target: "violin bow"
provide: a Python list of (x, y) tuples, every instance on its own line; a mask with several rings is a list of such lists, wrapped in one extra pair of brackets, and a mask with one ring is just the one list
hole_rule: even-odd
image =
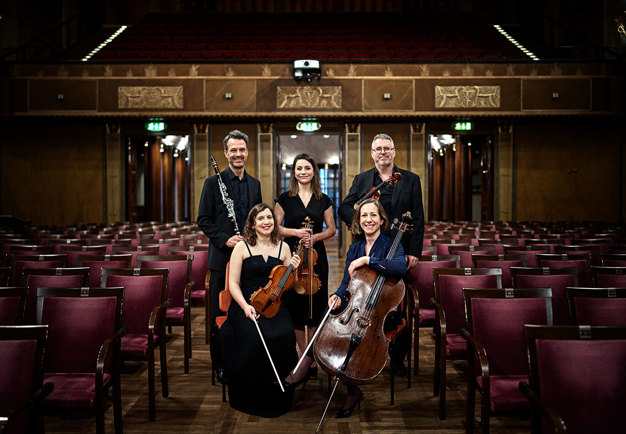
[(316, 434), (320, 431), (323, 422), (328, 409), (335, 392), (338, 384), (339, 382), (339, 377), (335, 377), (335, 383), (330, 396), (327, 403), (322, 415), (320, 421), (316, 430)]
[(281, 378), (279, 376), (272, 358), (269, 352), (268, 348), (264, 339), (256, 318), (253, 318), (258, 332), (269, 360), (282, 392), (284, 393), (285, 391), (282, 383), (283, 383)]
[(293, 373), (295, 374), (302, 362), (304, 358), (310, 349), (314, 342), (317, 336), (321, 329), (321, 327), (325, 322), (330, 314), (331, 310), (329, 307), (325, 315), (322, 320), (319, 324), (314, 334), (306, 348), (303, 352), (299, 361), (295, 367), (292, 372)]

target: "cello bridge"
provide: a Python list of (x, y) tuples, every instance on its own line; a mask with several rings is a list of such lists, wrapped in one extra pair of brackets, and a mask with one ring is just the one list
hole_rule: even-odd
[(364, 317), (359, 317), (357, 320), (357, 325), (362, 328), (369, 327), (371, 324), (369, 319)]

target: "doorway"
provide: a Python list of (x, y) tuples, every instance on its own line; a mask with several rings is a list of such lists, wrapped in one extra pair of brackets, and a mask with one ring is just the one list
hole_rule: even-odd
[(131, 223), (150, 221), (168, 222), (181, 221), (190, 221), (190, 168), (189, 135), (150, 136), (134, 135), (128, 135), (126, 142), (126, 198), (127, 220)]
[(493, 135), (471, 135), (429, 134), (428, 139), (429, 150), (428, 159), (430, 176), (429, 201), (429, 219), (444, 221), (492, 221), (494, 216), (493, 195), (494, 186), (493, 181), (494, 172), (493, 161)]

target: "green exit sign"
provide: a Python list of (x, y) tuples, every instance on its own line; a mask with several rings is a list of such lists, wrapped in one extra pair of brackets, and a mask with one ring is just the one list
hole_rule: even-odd
[(319, 122), (313, 121), (303, 121), (297, 123), (296, 128), (298, 131), (307, 132), (312, 132), (317, 131), (321, 128), (321, 124)]
[(150, 121), (145, 124), (145, 128), (147, 131), (158, 132), (164, 131), (167, 127), (166, 123), (162, 121)]
[(458, 131), (469, 131), (473, 129), (473, 123), (469, 121), (460, 121), (458, 122), (454, 122), (452, 125), (453, 130)]

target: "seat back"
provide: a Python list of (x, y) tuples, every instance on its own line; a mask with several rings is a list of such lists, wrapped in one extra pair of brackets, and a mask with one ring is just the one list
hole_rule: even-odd
[(194, 281), (194, 285), (192, 286), (192, 290), (204, 290), (204, 283), (205, 277), (208, 267), (208, 246), (187, 246), (187, 248), (178, 247), (171, 250), (169, 254), (178, 255), (192, 255), (193, 257), (191, 275), (192, 280)]
[[(7, 417), (10, 411), (26, 404), (32, 394), (43, 386), (43, 361), (44, 349), (48, 333), (47, 326), (33, 326), (0, 326), (0, 386), (0, 414)], [(40, 432), (39, 423), (41, 419), (30, 411), (18, 413), (14, 418), (10, 418), (4, 432), (9, 433), (32, 433)]]
[(626, 326), (626, 288), (597, 288), (567, 287), (566, 292), (570, 314), (573, 324), (578, 325), (607, 326)]
[(14, 285), (24, 285), (24, 268), (56, 268), (65, 266), (66, 255), (58, 254), (18, 255), (12, 254), (10, 257), (9, 262), (13, 271), (10, 282)]
[(450, 240), (438, 239), (436, 240), (432, 240), (431, 243), (432, 245), (437, 247), (436, 251), (438, 255), (450, 255), (449, 247), (462, 246), (469, 246), (469, 242), (463, 242), (455, 240)]
[(536, 254), (549, 253), (550, 248), (546, 246), (528, 246), (524, 247), (514, 246), (504, 246), (505, 254), (521, 254), (526, 255), (527, 261), (527, 267), (537, 267)]
[(89, 268), (85, 267), (73, 267), (69, 268), (28, 268), (24, 269), (24, 286), (28, 286), (29, 290), (26, 306), (25, 324), (36, 324), (37, 287), (69, 287), (73, 288), (86, 286), (88, 278)]
[(460, 257), (457, 255), (431, 255), (433, 256), (424, 257), (409, 271), (408, 280), (409, 284), (413, 286), (417, 292), (420, 302), (420, 309), (425, 308), (433, 308), (430, 300), (434, 295), (434, 287), (433, 268), (458, 268), (460, 263)]
[(85, 241), (80, 239), (64, 238), (62, 239), (49, 239), (46, 245), (53, 246), (53, 253), (57, 254), (61, 254), (61, 248), (64, 246), (81, 246), (85, 245)]
[[(103, 268), (101, 286), (121, 286), (125, 288), (124, 309), (122, 315), (122, 324), (128, 327), (128, 334), (148, 334), (149, 320), (153, 310), (167, 299), (167, 278), (169, 274), (169, 269), (111, 268)], [(156, 332), (160, 331), (161, 318), (157, 318), (156, 327)]]
[(0, 266), (0, 286), (4, 286), (8, 285), (11, 274), (11, 269), (10, 267), (6, 267)]
[(137, 260), (138, 256), (147, 255), (157, 255), (159, 250), (158, 246), (134, 246), (136, 247), (128, 246), (113, 246), (113, 254), (131, 254), (131, 268), (138, 268), (138, 262)]
[(501, 270), (496, 268), (433, 268), (435, 293), (434, 298), (441, 306), (445, 314), (446, 321), (447, 333), (459, 333), (460, 329), (465, 326), (465, 315), (462, 288), (501, 288)]
[[(626, 396), (626, 327), (550, 326), (540, 326), (526, 325), (525, 330), (530, 368), (530, 384), (545, 405), (554, 409), (564, 421), (568, 433), (593, 433), (614, 434), (626, 432), (626, 419), (623, 415)], [(547, 418), (541, 419), (536, 413), (533, 419), (534, 427), (538, 431), (539, 425), (543, 426), (543, 432), (552, 432), (552, 426)]]
[[(464, 288), (463, 293), (466, 316), (466, 328), (485, 348), (487, 355), (490, 375), (528, 375), (528, 366), (526, 352), (526, 342), (524, 338), (524, 324), (552, 325), (551, 289), (547, 288), (492, 289)], [(478, 358), (474, 358), (475, 362), (475, 372), (480, 375), (480, 364)]]
[(0, 287), (0, 325), (18, 325), (24, 323), (25, 307), (28, 294), (28, 288), (24, 287)]
[[(37, 289), (37, 323), (49, 326), (49, 334), (44, 361), (44, 373), (82, 373), (95, 372), (101, 347), (105, 340), (112, 338), (121, 327), (122, 307), (124, 288), (55, 288), (43, 287)], [(104, 370), (110, 372), (111, 353)]]
[(495, 254), (495, 246), (452, 246), (447, 249), (451, 255), (460, 255), (460, 267), (467, 268), (473, 267), (472, 257), (475, 255), (491, 255)]
[(626, 267), (626, 254), (602, 254), (601, 257), (601, 264), (599, 265), (605, 266)]
[(600, 287), (626, 287), (626, 267), (591, 266), (592, 274), (592, 278), (595, 286)]
[(168, 298), (172, 300), (171, 307), (184, 307), (186, 287), (191, 281), (191, 274), (193, 255), (149, 255), (138, 258), (138, 262), (139, 268), (165, 268), (169, 269), (168, 287)]
[(78, 266), (86, 267), (90, 268), (88, 285), (91, 287), (97, 287), (101, 285), (102, 268), (126, 268), (131, 266), (132, 256), (127, 254), (113, 255), (88, 255), (78, 254)]
[(229, 290), (229, 278), (230, 262), (228, 262), (226, 268), (226, 274), (225, 285), (224, 290), (220, 291), (219, 298), (219, 304), (220, 310), (224, 312), (228, 312), (230, 305), (232, 301), (232, 296)]
[(67, 267), (74, 267), (79, 266), (78, 261), (78, 255), (102, 255), (106, 254), (107, 245), (96, 245), (92, 246), (80, 245), (62, 245), (59, 247), (60, 253), (67, 254), (66, 263)]
[(484, 255), (486, 256), (478, 255), (472, 257), (473, 265), (474, 267), (483, 268), (500, 268), (502, 271), (502, 285), (507, 288), (512, 287), (512, 283), (510, 271), (510, 267), (514, 266), (517, 267), (522, 267), (526, 266), (526, 255), (514, 255), (510, 254), (508, 255)]
[(568, 286), (578, 286), (578, 271), (577, 267), (563, 268), (535, 267), (511, 267), (512, 284), (514, 288), (543, 288), (547, 287), (551, 288), (552, 292), (553, 324), (558, 325), (571, 324), (565, 289)]
[(578, 271), (578, 278), (580, 286), (591, 286), (591, 273), (590, 275), (591, 258), (590, 253), (586, 254), (582, 253), (571, 253), (567, 254), (541, 254), (537, 255), (538, 267), (564, 268), (573, 267), (577, 267)]

